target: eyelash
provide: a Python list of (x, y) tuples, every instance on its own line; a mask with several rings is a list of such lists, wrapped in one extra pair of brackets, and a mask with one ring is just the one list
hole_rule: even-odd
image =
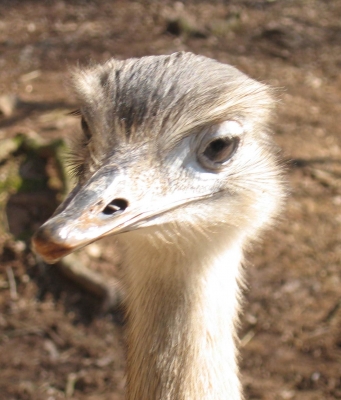
[(90, 129), (84, 117), (82, 115), (81, 122), (81, 127), (85, 136), (87, 140), (90, 140), (92, 136), (91, 133)]

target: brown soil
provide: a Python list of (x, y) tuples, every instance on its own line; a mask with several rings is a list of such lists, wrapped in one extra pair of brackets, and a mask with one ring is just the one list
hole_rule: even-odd
[[(96, 1), (38, 1), (2, 0), (0, 4), (0, 96), (5, 95), (5, 106), (0, 102), (0, 138), (4, 140), (20, 133), (49, 140), (72, 135), (77, 128), (78, 120), (65, 114), (76, 106), (67, 88), (67, 71), (70, 66), (106, 60), (112, 56), (122, 58), (152, 54), (167, 54), (181, 50), (192, 51), (232, 64), (253, 77), (279, 88), (278, 117), (274, 124), (275, 137), (283, 152), (283, 157), (289, 160), (287, 170), (291, 194), (282, 219), (274, 230), (266, 235), (263, 245), (257, 245), (249, 258), (247, 273), (249, 283), (240, 333), (242, 378), (247, 399), (293, 399), (306, 400), (341, 399), (341, 301), (340, 296), (341, 274), (340, 206), (341, 202), (341, 101), (341, 2), (337, 0), (320, 1), (316, 0), (269, 0), (166, 2)], [(0, 198), (6, 200), (5, 211), (9, 232), (1, 234), (0, 283), (0, 398), (8, 400), (99, 399), (123, 399), (124, 373), (122, 318), (119, 312), (102, 313), (100, 301), (63, 277), (57, 268), (38, 261), (29, 249), (27, 235), (46, 219), (60, 199), (58, 185), (53, 189), (42, 189), (21, 193), (1, 191)], [(49, 154), (43, 156), (41, 165), (32, 169), (26, 154), (22, 151), (0, 160), (0, 172), (11, 161), (25, 174), (53, 171)], [(109, 267), (112, 256), (110, 247), (104, 243), (84, 251), (83, 255), (91, 265), (107, 274), (116, 274)], [(17, 96), (15, 104), (7, 107), (13, 93)]]

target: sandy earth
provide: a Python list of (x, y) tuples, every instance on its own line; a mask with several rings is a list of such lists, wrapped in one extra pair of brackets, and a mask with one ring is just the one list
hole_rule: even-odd
[[(341, 160), (341, 2), (337, 0), (321, 1), (310, 0), (161, 2), (101, 1), (37, 1), (2, 0), (0, 6), (0, 180), (4, 182), (14, 169), (28, 179), (39, 180), (40, 186), (22, 187), (0, 186), (1, 227), (0, 240), (0, 400), (48, 400), (68, 398), (89, 400), (124, 399), (124, 374), (123, 319), (120, 312), (102, 312), (101, 301), (64, 277), (56, 267), (39, 263), (28, 247), (29, 236), (51, 213), (61, 199), (63, 185), (56, 175), (56, 163), (50, 150), (41, 151), (38, 162), (25, 147), (17, 151), (3, 151), (8, 140), (20, 133), (33, 140), (45, 140), (47, 144), (58, 138), (67, 138), (78, 129), (79, 120), (66, 114), (77, 107), (67, 85), (68, 69), (77, 64), (103, 61), (113, 56), (121, 58), (151, 54), (168, 54), (180, 50), (193, 51), (234, 65), (251, 76), (278, 88), (278, 109), (274, 127), (275, 139), (282, 149), (291, 193), (281, 219), (275, 229), (265, 235), (263, 244), (257, 244), (249, 257), (246, 274), (249, 282), (240, 333), (242, 378), (247, 399), (258, 400), (293, 399), (306, 400), (341, 399), (341, 310), (340, 287), (341, 241), (340, 236)], [(78, 256), (86, 263), (105, 274), (115, 276), (116, 271), (111, 268), (112, 250), (106, 242), (86, 249)]]

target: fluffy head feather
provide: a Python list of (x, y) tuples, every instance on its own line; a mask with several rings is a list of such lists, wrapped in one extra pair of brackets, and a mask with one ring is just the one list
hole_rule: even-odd
[(73, 72), (74, 89), (80, 103), (83, 115), (90, 127), (95, 128), (93, 134), (97, 132), (101, 140), (101, 154), (105, 153), (109, 143), (115, 145), (119, 136), (135, 141), (153, 140), (162, 136), (170, 145), (198, 127), (212, 123), (216, 123), (233, 118), (253, 124), (253, 128), (261, 132), (268, 121), (269, 112), (272, 108), (273, 104), (268, 87), (250, 79), (233, 67), (202, 56), (197, 56), (191, 53), (176, 53), (169, 56), (150, 56), (137, 59), (120, 60), (112, 59), (104, 64), (86, 69), (78, 69)]

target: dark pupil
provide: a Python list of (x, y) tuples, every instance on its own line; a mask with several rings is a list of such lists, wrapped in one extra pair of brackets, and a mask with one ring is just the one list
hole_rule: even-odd
[(204, 152), (204, 155), (210, 160), (216, 162), (223, 162), (227, 160), (229, 158), (233, 151), (233, 143), (231, 139), (225, 138), (227, 139), (217, 139), (211, 142), (206, 148)]
[(217, 153), (221, 151), (225, 148), (227, 144), (226, 143), (223, 139), (219, 139), (212, 142), (209, 147), (210, 147), (212, 152)]

